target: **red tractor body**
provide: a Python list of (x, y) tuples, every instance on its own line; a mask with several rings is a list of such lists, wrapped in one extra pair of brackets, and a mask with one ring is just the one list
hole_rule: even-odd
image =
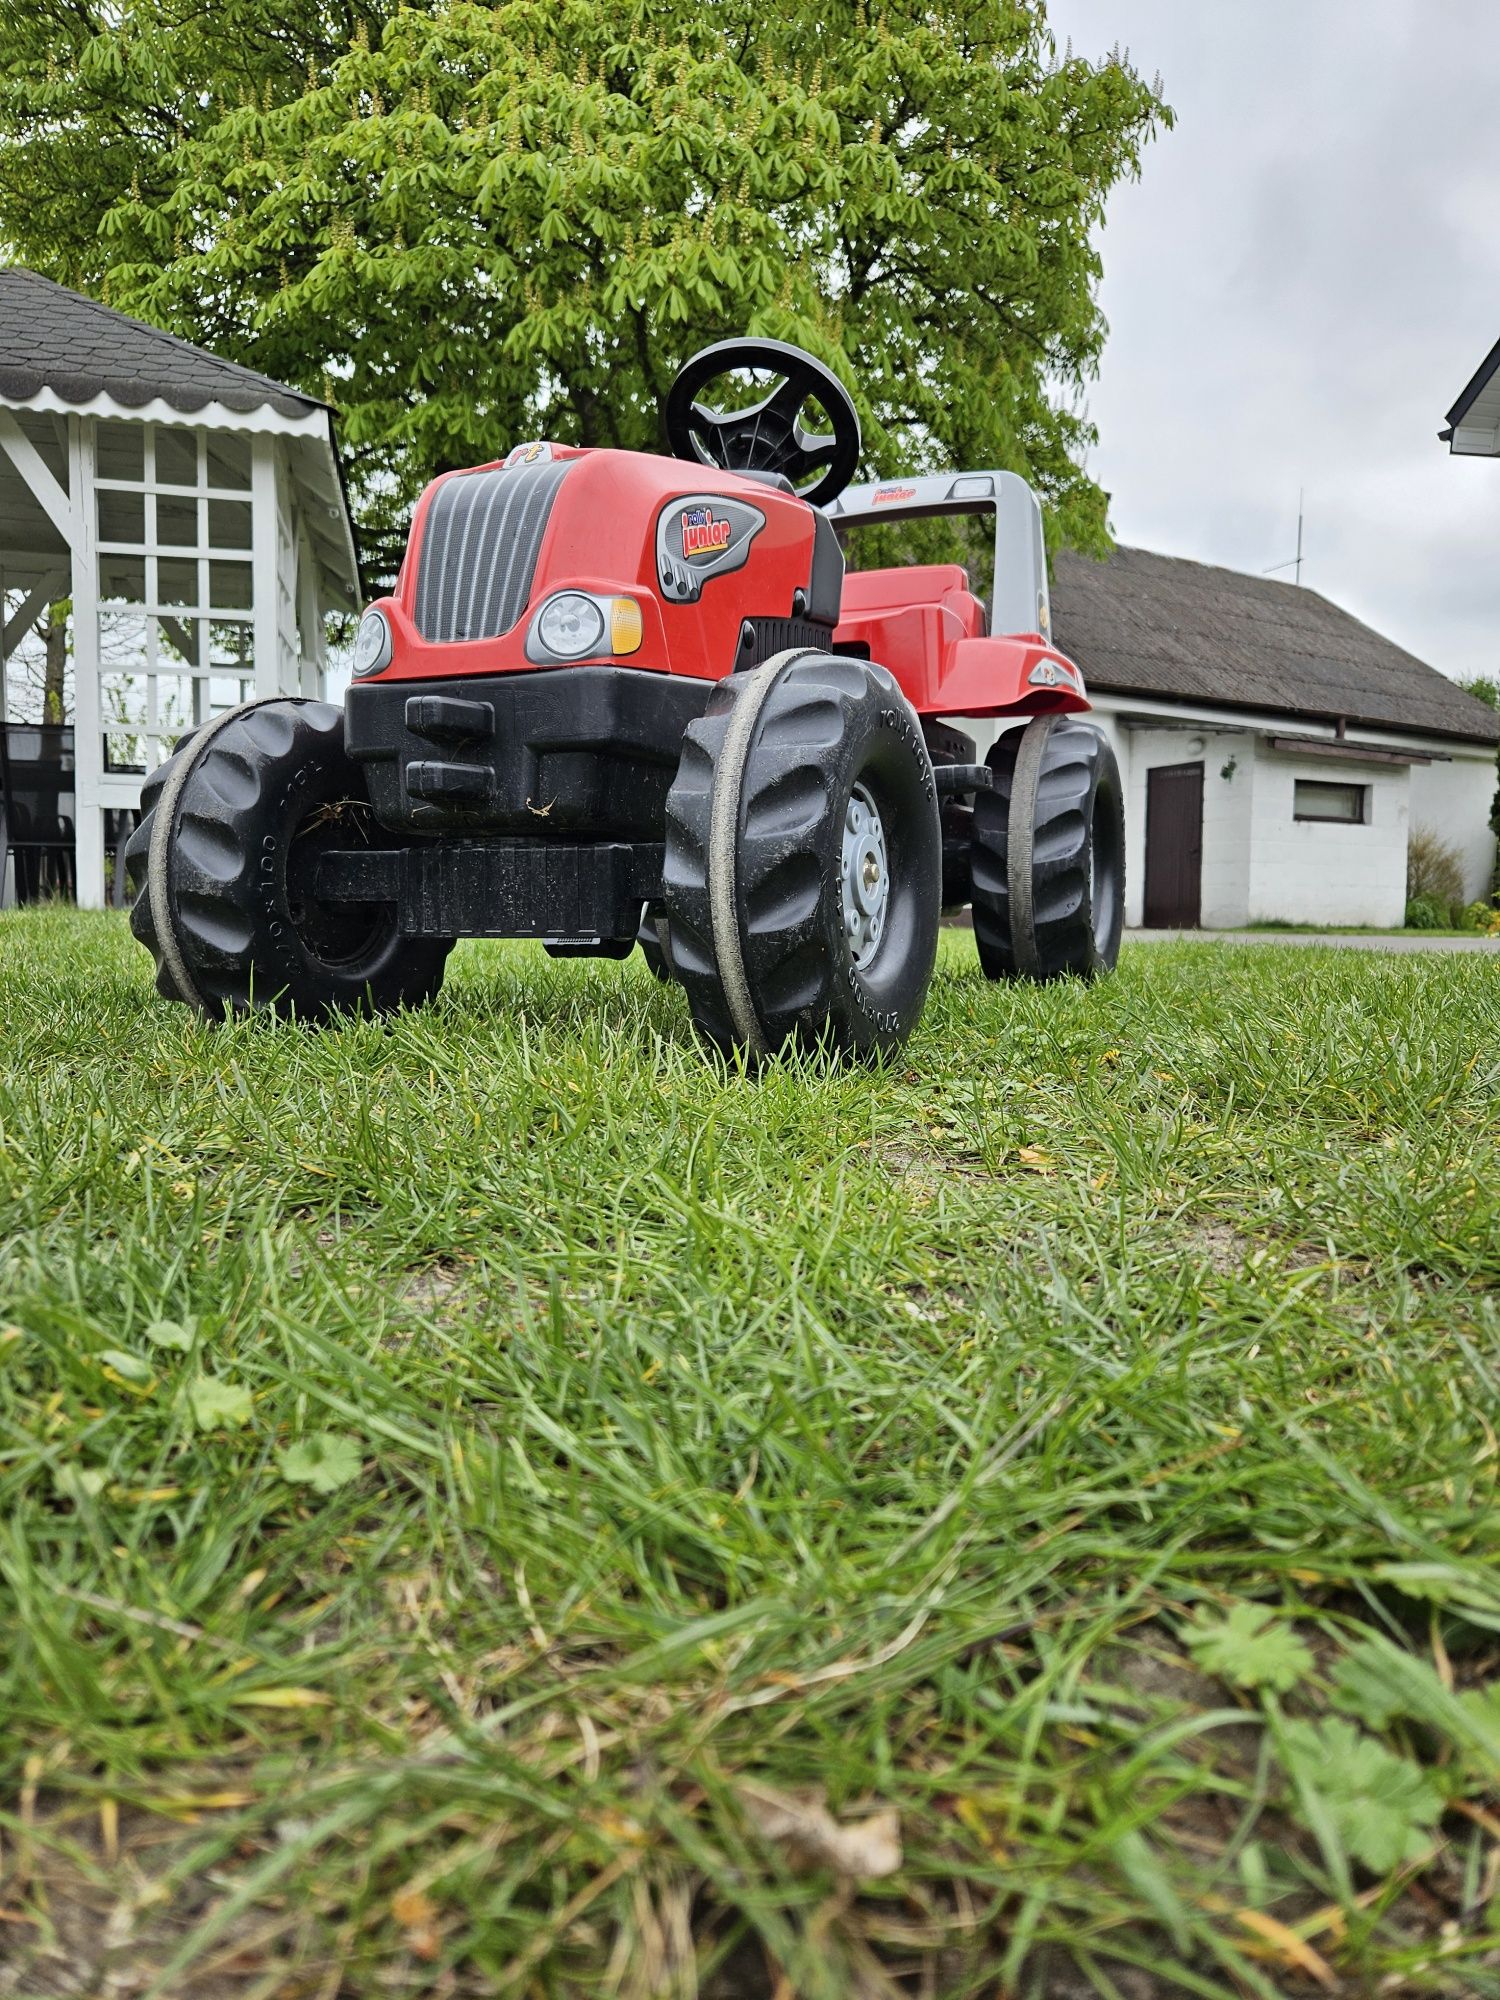
[[(662, 414), (675, 457), (538, 442), (434, 481), (419, 499), (395, 590), (364, 613), (344, 708), (287, 697), (246, 705), (206, 722), (147, 783), (131, 857), (144, 878), (131, 921), (156, 958), (158, 990), (214, 1016), (264, 1004), (300, 1016), (412, 1004), (433, 994), (458, 936), (535, 937), (554, 955), (624, 957), (639, 945), (657, 974), (682, 984), (699, 1031), (715, 1045), (762, 1054), (794, 1041), (868, 1052), (899, 1046), (919, 1018), (936, 952), (940, 909), (972, 904), (980, 962), (989, 977), (1099, 972), (1118, 950), (1124, 844), (1117, 771), (1100, 733), (1070, 718), (1089, 707), (1079, 669), (1052, 647), (1039, 508), (1025, 483), (1008, 473), (918, 476), (894, 486), (851, 487), (861, 445), (855, 406), (836, 376), (800, 349), (752, 340), (705, 349), (678, 375)], [(988, 608), (952, 562), (845, 573), (844, 538), (867, 523), (981, 509), (996, 514), (994, 590)], [(751, 406), (727, 411), (698, 400), (709, 380), (769, 372), (783, 384)], [(975, 742), (941, 718), (1029, 717), (977, 763)], [(831, 428), (809, 432), (800, 417), (818, 409)]]
[[(389, 658), (376, 672), (382, 682), (491, 675), (569, 666), (613, 665), (710, 681), (747, 668), (800, 640), (875, 659), (890, 668), (918, 715), (983, 717), (1087, 710), (1082, 674), (1035, 630), (991, 635), (987, 612), (958, 564), (907, 566), (845, 576), (831, 520), (798, 497), (754, 478), (642, 454), (540, 443), (519, 448), (504, 461), (440, 477), (419, 500), (396, 591), (371, 607), (390, 624)], [(604, 618), (596, 647), (566, 659), (553, 657), (532, 629), (548, 598), (564, 590), (625, 610)]]

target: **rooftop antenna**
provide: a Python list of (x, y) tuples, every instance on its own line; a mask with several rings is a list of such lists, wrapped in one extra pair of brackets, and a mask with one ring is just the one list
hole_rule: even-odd
[(1299, 496), (1296, 553), (1293, 559), (1263, 570), (1260, 574), (1269, 575), (1291, 567), (1295, 570), (1294, 582), (1300, 586), (1303, 555), (1303, 524), (1304, 518), (1303, 489), (1299, 488)]

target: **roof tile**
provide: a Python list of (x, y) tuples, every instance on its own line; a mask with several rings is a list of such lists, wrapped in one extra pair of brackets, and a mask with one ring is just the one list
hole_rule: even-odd
[(1483, 742), (1500, 741), (1500, 716), (1438, 672), (1308, 588), (1182, 559), (1119, 546), (1104, 563), (1064, 550), (1053, 559), (1051, 593), (1055, 643), (1080, 665), (1091, 688), (1227, 708), (1270, 710), (1308, 719), (1333, 720)]
[(283, 415), (297, 416), (319, 407), (318, 400), (105, 306), (20, 267), (0, 268), (0, 400), (22, 402), (46, 387), (65, 402), (81, 406), (103, 392), (126, 409), (137, 409), (158, 398), (185, 415), (212, 403), (243, 413), (269, 405)]

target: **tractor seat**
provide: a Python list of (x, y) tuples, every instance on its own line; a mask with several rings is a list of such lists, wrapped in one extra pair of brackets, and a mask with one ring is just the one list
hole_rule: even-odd
[(796, 496), (797, 489), (786, 475), (775, 471), (756, 469), (730, 468), (736, 477), (747, 479), (770, 487), (777, 491)]
[(916, 607), (936, 607), (955, 615), (965, 638), (987, 637), (990, 622), (983, 602), (972, 592), (966, 570), (960, 564), (931, 564), (880, 569), (846, 574), (842, 591), (840, 625), (865, 616), (885, 616)]

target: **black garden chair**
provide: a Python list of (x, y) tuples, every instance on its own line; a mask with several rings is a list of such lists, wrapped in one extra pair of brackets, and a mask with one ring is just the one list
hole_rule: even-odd
[[(0, 726), (0, 884), (4, 881), (7, 857), (13, 862), (16, 904), (76, 896), (76, 842), (74, 756), (74, 731), (71, 725), (10, 723)], [(127, 898), (123, 847), (139, 816), (132, 810), (120, 809), (106, 811), (105, 845), (114, 858), (112, 902), (122, 908)]]

